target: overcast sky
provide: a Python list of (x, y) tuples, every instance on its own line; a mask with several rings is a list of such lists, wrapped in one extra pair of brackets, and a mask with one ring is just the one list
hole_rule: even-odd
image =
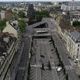
[[(0, 0), (0, 2), (4, 1), (2, 2), (11, 1), (54, 1), (52, 2), (61, 1), (72, 1), (70, 0)], [(80, 0), (74, 0), (76, 1), (80, 1)]]

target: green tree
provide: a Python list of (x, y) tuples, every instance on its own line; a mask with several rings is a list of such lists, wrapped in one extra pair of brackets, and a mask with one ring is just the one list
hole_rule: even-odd
[(45, 10), (41, 11), (36, 11), (36, 16), (35, 17), (37, 21), (43, 20), (41, 19), (44, 17), (50, 17), (49, 14), (49, 12)]
[(6, 26), (6, 20), (0, 20), (0, 30), (2, 31)]
[(19, 17), (21, 18), (25, 18), (25, 13), (23, 11), (19, 11), (18, 14)]
[(25, 31), (26, 23), (24, 20), (18, 20), (18, 25), (21, 32), (24, 32)]
[(80, 27), (80, 21), (74, 21), (73, 24), (74, 27)]

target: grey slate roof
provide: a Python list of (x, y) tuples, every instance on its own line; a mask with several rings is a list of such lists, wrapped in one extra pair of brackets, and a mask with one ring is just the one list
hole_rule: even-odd
[(70, 33), (70, 37), (76, 42), (80, 42), (80, 32), (75, 31)]
[[(74, 6), (80, 6), (80, 2), (74, 2)], [(69, 2), (68, 5), (68, 6), (72, 6), (73, 4), (73, 2)]]

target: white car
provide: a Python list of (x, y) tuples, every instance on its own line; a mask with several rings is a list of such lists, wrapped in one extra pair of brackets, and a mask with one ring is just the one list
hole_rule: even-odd
[(62, 69), (62, 67), (60, 65), (58, 68), (57, 66), (57, 70), (59, 73)]

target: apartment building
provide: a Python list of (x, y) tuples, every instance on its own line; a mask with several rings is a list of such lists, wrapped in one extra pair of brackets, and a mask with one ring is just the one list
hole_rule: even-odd
[(64, 11), (68, 11), (75, 10), (80, 10), (80, 2), (76, 2), (76, 0), (73, 4), (73, 2), (69, 2), (61, 5), (61, 9)]
[(67, 45), (67, 50), (69, 51), (70, 55), (72, 58), (73, 59), (76, 61), (80, 61), (80, 33), (76, 31), (72, 31), (74, 32), (71, 32), (68, 34), (66, 44), (67, 42), (66, 47)]
[(5, 19), (5, 11), (3, 9), (0, 13), (0, 17), (2, 20)]
[[(10, 79), (11, 74), (10, 73), (11, 71), (9, 70), (9, 66), (10, 66), (11, 62), (15, 54), (15, 55), (18, 48), (18, 41), (20, 40), (18, 39), (18, 33), (17, 30), (14, 27), (9, 24), (9, 22), (6, 23), (7, 24), (3, 31), (0, 33), (0, 74), (1, 76), (0, 76), (0, 80), (12, 80)], [(9, 71), (7, 72), (8, 69)], [(6, 72), (7, 72), (7, 73)], [(7, 75), (6, 75), (7, 74)], [(4, 79), (5, 78), (5, 79)]]
[(3, 32), (7, 32), (13, 34), (14, 36), (14, 37), (18, 38), (18, 33), (16, 29), (11, 25), (10, 26), (9, 22), (6, 22), (6, 26), (3, 31)]

